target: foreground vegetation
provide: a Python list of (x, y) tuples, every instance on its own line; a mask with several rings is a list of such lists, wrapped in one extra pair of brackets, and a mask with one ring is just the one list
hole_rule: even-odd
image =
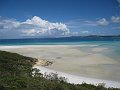
[(90, 84), (82, 83), (84, 84), (73, 84), (67, 83), (67, 79), (63, 77), (58, 77), (58, 75), (54, 73), (48, 74), (50, 75), (44, 74), (44, 75), (40, 73), (39, 74), (39, 70), (35, 68), (33, 69), (32, 67), (35, 63), (37, 60), (37, 59), (20, 55), (15, 53), (12, 53), (4, 51), (0, 51), (0, 90), (120, 90), (120, 89), (114, 88), (106, 88), (102, 85), (95, 86)]

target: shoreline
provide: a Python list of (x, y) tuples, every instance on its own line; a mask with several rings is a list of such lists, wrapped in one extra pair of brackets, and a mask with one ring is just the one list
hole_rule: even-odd
[[(48, 74), (53, 73), (57, 73), (59, 78), (61, 76), (66, 78), (68, 83), (75, 84), (82, 84), (83, 82), (88, 84), (92, 84), (97, 86), (98, 85), (105, 85), (106, 88), (113, 88), (111, 87), (116, 88), (120, 88), (120, 82), (109, 80), (100, 79), (85, 77), (79, 76), (70, 74), (63, 72), (58, 71), (51, 69), (45, 67), (48, 66), (54, 63), (53, 61), (51, 64), (51, 61), (42, 59), (38, 59), (38, 60), (34, 66), (32, 67), (35, 68), (36, 68), (40, 70), (40, 73), (45, 74), (45, 73)], [(49, 62), (50, 62), (49, 64), (45, 64)]]
[(19, 48), (32, 47), (52, 47), (59, 46), (64, 47), (71, 46), (75, 47), (73, 46), (78, 46), (82, 47), (86, 46), (93, 47), (98, 46), (100, 45), (92, 44), (82, 44), (80, 45), (0, 45), (0, 50), (1, 48), (8, 49), (12, 49)]
[[(51, 72), (51, 71), (56, 73), (56, 72), (61, 76), (68, 78), (70, 83), (72, 83), (76, 84), (81, 83), (84, 81), (89, 84), (93, 84), (96, 85), (96, 83), (106, 83), (106, 87), (111, 87), (120, 88), (120, 84), (119, 79), (117, 80), (119, 81), (114, 81), (110, 79), (104, 80), (106, 79), (99, 79), (90, 77), (90, 75), (95, 75), (99, 78), (98, 74), (99, 75), (102, 75), (103, 72), (103, 76), (106, 75), (110, 76), (110, 77), (114, 75), (115, 72), (111, 71), (111, 73), (105, 73), (105, 72), (110, 69), (105, 70), (104, 67), (101, 66), (102, 64), (115, 65), (117, 64), (117, 62), (113, 60), (113, 59), (99, 53), (103, 53), (103, 52), (108, 50), (108, 49), (103, 47), (99, 47), (99, 45), (93, 44), (83, 44), (79, 45), (25, 45), (7, 46), (0, 46), (0, 50), (3, 50), (18, 53), (23, 55), (32, 57), (42, 59), (44, 59), (48, 61), (53, 59), (53, 61), (56, 60), (53, 64), (49, 66), (45, 65), (47, 67), (43, 67), (46, 62), (47, 61), (43, 61), (42, 65), (40, 66), (39, 66), (40, 64), (36, 65), (38, 66), (33, 66), (41, 69), (39, 70), (43, 72), (43, 73), (47, 71), (47, 72)], [(76, 70), (76, 72), (84, 73), (85, 72), (87, 76), (81, 76), (77, 74), (73, 74), (75, 73), (74, 70)], [(85, 48), (83, 47), (87, 48), (86, 47), (91, 50), (91, 52), (85, 51), (86, 49), (82, 51), (81, 48)], [(118, 75), (120, 74), (117, 72), (118, 74), (114, 76), (115, 79), (119, 78)], [(93, 52), (97, 53), (99, 54), (90, 53)], [(80, 68), (83, 70), (79, 71), (79, 69)], [(86, 62), (89, 60), (91, 62)], [(81, 65), (81, 67), (77, 67), (80, 65)], [(68, 73), (70, 72), (71, 70), (71, 73)], [(109, 68), (108, 66), (107, 68)], [(67, 70), (68, 72), (66, 72)], [(100, 74), (99, 72), (100, 70)], [(90, 47), (87, 47), (88, 46)], [(96, 66), (93, 66), (94, 65)], [(62, 70), (59, 70), (60, 69)], [(68, 70), (69, 68), (69, 71)], [(111, 74), (112, 73), (114, 74)], [(116, 77), (117, 75), (117, 78)]]
[(61, 76), (66, 78), (68, 83), (75, 84), (82, 84), (83, 82), (88, 84), (92, 84), (96, 86), (99, 85), (105, 85), (106, 88), (113, 88), (111, 87), (116, 88), (120, 88), (120, 82), (108, 80), (99, 79), (86, 77), (79, 76), (70, 74), (63, 72), (58, 71), (46, 68), (45, 66), (48, 66), (54, 63), (54, 62), (47, 60), (42, 59), (38, 59), (38, 60), (34, 66), (32, 67), (35, 68), (36, 68), (40, 70), (40, 73), (45, 74), (45, 73), (48, 74), (53, 73), (57, 73), (59, 78), (60, 76), (61, 78)]
[(94, 78), (84, 77), (73, 75), (66, 73), (61, 72), (46, 68), (42, 66), (36, 66), (32, 68), (36, 68), (40, 70), (40, 73), (44, 74), (45, 73), (49, 74), (50, 73), (57, 73), (59, 77), (60, 76), (67, 78), (67, 82), (69, 83), (76, 84), (82, 84), (84, 82), (88, 84), (98, 85), (101, 84), (105, 84), (105, 87), (110, 88), (108, 87), (113, 88), (111, 87), (116, 88), (120, 88), (120, 82), (108, 80), (98, 79)]

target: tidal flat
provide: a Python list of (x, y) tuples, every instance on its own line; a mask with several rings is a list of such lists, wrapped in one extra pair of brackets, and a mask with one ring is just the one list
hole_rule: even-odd
[[(83, 77), (98, 79), (107, 80), (118, 82), (119, 82), (120, 85), (120, 62), (118, 52), (117, 52), (114, 50), (119, 50), (109, 45), (110, 46), (104, 45), (104, 46), (93, 44), (86, 44), (82, 45), (30, 45), (12, 46), (0, 46), (0, 50), (3, 50), (18, 53), (23, 55), (32, 57), (37, 58), (45, 59), (54, 63), (52, 64), (44, 67), (44, 68), (56, 71), (61, 72), (72, 75)], [(115, 56), (118, 55), (117, 57)], [(116, 54), (114, 53), (116, 52)], [(112, 54), (113, 52), (113, 56)]]

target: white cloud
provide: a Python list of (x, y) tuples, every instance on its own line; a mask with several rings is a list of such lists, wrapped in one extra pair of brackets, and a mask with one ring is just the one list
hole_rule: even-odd
[(36, 32), (37, 33), (38, 32), (34, 29), (29, 29), (31, 30), (24, 30), (20, 31), (24, 34), (22, 35), (34, 36)]
[[(29, 19), (24, 22), (23, 23), (23, 24), (27, 24), (32, 25), (37, 28), (36, 32), (33, 33), (39, 34), (43, 33), (42, 34), (52, 35), (53, 33), (51, 32), (55, 31), (57, 33), (58, 31), (58, 34), (63, 35), (67, 34), (68, 32), (69, 34), (69, 30), (65, 24), (56, 22), (57, 23), (54, 23), (44, 20), (37, 16), (35, 16), (31, 19)], [(28, 31), (29, 33), (29, 30)]]
[(69, 28), (80, 29), (80, 28), (84, 28), (89, 27), (87, 28), (92, 28), (100, 26), (105, 26), (109, 25), (109, 20), (107, 20), (104, 18), (101, 19), (97, 20), (99, 19), (93, 20), (87, 20), (83, 19), (70, 21), (71, 22), (65, 23), (67, 24)]
[(56, 22), (57, 23), (53, 23), (46, 20), (44, 20), (37, 16), (32, 17), (34, 18), (29, 19), (25, 20), (27, 21), (21, 22), (14, 20), (8, 19), (4, 19), (0, 18), (0, 30), (5, 31), (13, 31), (13, 29), (15, 33), (16, 31), (19, 35), (28, 36), (46, 36), (50, 35), (52, 36), (59, 35), (57, 36), (65, 35), (69, 34), (69, 30), (65, 24)]
[(101, 26), (105, 26), (109, 24), (109, 22), (104, 18), (103, 18), (99, 20), (98, 19), (97, 24)]
[(117, 0), (118, 3), (120, 3), (120, 0)]
[(15, 20), (9, 19), (4, 19), (0, 20), (0, 25), (3, 26), (4, 29), (9, 29), (16, 28), (21, 25), (20, 24), (20, 23)]
[(117, 0), (117, 1), (120, 7), (120, 0)]
[(92, 27), (97, 26), (96, 22), (94, 21), (92, 21), (86, 20), (85, 22), (84, 20), (84, 25), (89, 26), (94, 26)]
[(76, 36), (80, 34), (77, 32), (72, 32), (70, 33), (72, 36)]
[(81, 31), (82, 33), (87, 34), (90, 32), (88, 31)]
[(40, 17), (34, 16), (31, 20), (29, 19), (25, 21), (27, 22), (23, 22), (27, 24), (32, 24), (38, 26), (42, 28), (49, 29), (47, 30), (56, 29), (66, 31), (68, 31), (68, 29), (66, 25), (62, 23), (58, 23), (57, 21), (57, 23), (53, 23), (42, 19)]
[(111, 18), (112, 22), (116, 23), (120, 23), (120, 17), (118, 16), (114, 17), (116, 16), (112, 16)]

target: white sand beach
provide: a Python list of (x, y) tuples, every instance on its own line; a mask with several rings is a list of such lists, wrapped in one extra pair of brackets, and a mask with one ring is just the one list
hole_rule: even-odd
[(119, 87), (120, 89), (120, 61), (118, 61), (113, 58), (112, 58), (105, 54), (107, 53), (108, 55), (110, 51), (110, 49), (106, 47), (100, 47), (96, 45), (86, 44), (84, 45), (45, 45), (30, 45), (12, 46), (0, 46), (0, 50), (2, 50), (14, 52), (27, 56), (33, 57), (41, 59), (45, 59), (49, 61), (53, 61), (55, 62), (51, 65), (43, 67), (39, 66), (40, 65), (34, 66), (41, 70), (41, 72), (52, 72), (50, 71), (56, 72), (60, 75), (65, 77), (68, 78), (68, 82), (73, 83), (81, 83), (84, 81), (87, 83), (95, 84), (102, 83), (106, 83), (106, 87)]
[(98, 79), (92, 78), (84, 77), (73, 75), (66, 73), (61, 72), (53, 70), (40, 66), (36, 66), (33, 68), (37, 68), (41, 70), (39, 71), (43, 74), (47, 72), (47, 74), (53, 73), (57, 73), (59, 78), (59, 76), (66, 77), (67, 78), (67, 82), (76, 84), (80, 84), (84, 83), (97, 85), (101, 84), (105, 84), (105, 87), (110, 88), (108, 87), (120, 88), (120, 82), (117, 82), (108, 80)]

